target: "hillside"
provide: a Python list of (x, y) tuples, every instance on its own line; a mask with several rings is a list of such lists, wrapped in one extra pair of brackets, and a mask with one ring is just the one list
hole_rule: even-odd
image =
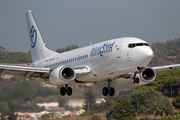
[(164, 43), (163, 42), (159, 43), (160, 42), (154, 43), (152, 44), (151, 47), (154, 53), (154, 57), (153, 58), (149, 64), (149, 66), (157, 66), (171, 64), (175, 64), (180, 63), (180, 37), (179, 39), (171, 40), (168, 41)]
[(0, 52), (6, 52), (6, 49), (5, 48), (0, 46)]
[[(74, 98), (78, 98), (85, 99), (85, 103), (83, 108), (86, 112), (83, 114), (86, 116), (75, 117), (75, 119), (79, 118), (86, 119), (85, 117), (91, 115), (92, 119), (94, 117), (99, 117), (93, 115), (99, 113), (104, 115), (106, 110), (110, 111), (108, 118), (112, 117), (121, 119), (122, 115), (125, 118), (133, 120), (135, 116), (144, 115), (158, 116), (163, 115), (172, 115), (176, 112), (173, 112), (173, 105), (176, 109), (180, 109), (180, 102), (178, 101), (180, 98), (179, 87), (180, 89), (180, 69), (172, 69), (174, 70), (162, 71), (157, 73), (157, 79), (152, 83), (147, 85), (134, 88), (135, 86), (131, 84), (131, 80), (118, 80), (111, 84), (116, 89), (116, 93), (114, 97), (104, 97), (106, 101), (99, 104), (95, 103), (94, 99), (102, 95), (101, 91), (105, 84), (106, 83), (101, 83), (95, 84), (91, 87), (83, 86), (79, 86), (73, 89), (74, 93), (71, 97), (65, 96), (66, 97), (59, 96), (58, 89), (60, 88), (56, 88), (42, 87), (41, 83), (32, 78), (32, 79), (25, 80), (24, 78), (16, 77), (5, 79), (2, 77), (0, 77), (0, 97), (1, 95), (0, 104), (0, 111), (4, 115), (6, 115), (8, 110), (9, 113), (16, 112), (17, 110), (30, 111), (41, 111), (44, 109), (37, 106), (36, 104), (40, 102), (52, 102), (50, 101), (59, 102), (60, 106), (72, 111), (80, 108), (73, 108), (67, 105), (68, 100)], [(180, 47), (180, 39), (175, 40), (171, 40), (164, 43), (155, 43), (151, 45), (154, 52), (154, 56), (152, 60), (149, 65), (152, 66), (171, 64), (180, 62), (180, 53), (179, 55)], [(31, 62), (31, 57), (30, 50), (28, 53), (14, 52), (10, 52), (6, 51), (2, 46), (0, 49), (5, 50), (0, 53), (0, 63), (27, 63)], [(62, 49), (58, 49), (57, 52), (63, 52), (74, 49), (79, 47), (73, 45)], [(176, 97), (172, 102), (164, 96), (171, 97)], [(127, 110), (127, 114), (123, 112)], [(66, 118), (69, 119), (69, 117)]]

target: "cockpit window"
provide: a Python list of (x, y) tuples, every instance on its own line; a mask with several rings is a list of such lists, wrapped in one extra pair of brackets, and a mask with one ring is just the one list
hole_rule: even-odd
[(149, 46), (149, 44), (145, 43), (144, 44), (145, 46)]
[(150, 46), (146, 43), (132, 43), (128, 45), (129, 48), (133, 48), (137, 46)]
[(142, 43), (136, 43), (136, 46), (144, 46), (144, 44)]
[(128, 47), (130, 48), (134, 48), (135, 46), (135, 44), (129, 44)]

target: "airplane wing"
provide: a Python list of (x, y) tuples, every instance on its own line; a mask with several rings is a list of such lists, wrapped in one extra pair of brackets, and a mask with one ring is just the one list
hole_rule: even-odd
[[(0, 64), (0, 75), (6, 74), (18, 76), (22, 76), (26, 78), (37, 77), (45, 79), (49, 77), (49, 76), (52, 71), (52, 69), (48, 68), (41, 68), (29, 66), (18, 65), (14, 65)], [(87, 66), (83, 66), (85, 67), (81, 67), (73, 68), (73, 69), (78, 76), (81, 76), (82, 75), (90, 72), (90, 68)]]
[(22, 76), (26, 78), (32, 77), (36, 77), (47, 78), (49, 75), (51, 71), (50, 68), (41, 68), (29, 66), (17, 65), (12, 65), (0, 64), (0, 75), (6, 74), (18, 76)]
[(167, 70), (171, 69), (180, 68), (180, 64), (176, 64), (172, 65), (160, 66), (152, 67), (154, 71), (158, 71)]
[[(15, 65), (9, 64), (11, 65), (5, 64), (0, 64), (0, 75), (6, 74), (10, 75), (21, 76), (27, 78), (33, 78), (31, 77), (37, 78), (41, 78), (39, 79), (38, 80), (47, 84), (53, 85), (49, 80), (49, 78), (48, 80), (50, 74), (53, 70), (49, 68), (41, 68), (29, 66), (21, 65)], [(85, 67), (81, 67), (73, 68), (73, 69), (75, 72), (77, 76), (82, 76), (88, 74), (86, 73), (90, 73), (90, 68), (87, 66), (83, 66)], [(84, 84), (85, 83), (80, 83), (75, 80), (74, 82), (70, 83), (70, 86), (75, 86), (80, 84)], [(62, 86), (65, 84), (60, 85)]]
[[(162, 66), (151, 67), (155, 72), (160, 71), (173, 69), (178, 68), (180, 68), (180, 64), (176, 64), (172, 65), (168, 65)], [(128, 73), (130, 74), (124, 74), (119, 76), (118, 78), (123, 78), (127, 79), (130, 78), (130, 77), (132, 73)]]

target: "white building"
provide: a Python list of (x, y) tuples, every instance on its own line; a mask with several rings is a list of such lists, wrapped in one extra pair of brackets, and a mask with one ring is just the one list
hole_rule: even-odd
[(59, 103), (57, 102), (52, 102), (50, 103), (38, 103), (36, 104), (40, 107), (45, 107), (46, 110), (59, 107)]

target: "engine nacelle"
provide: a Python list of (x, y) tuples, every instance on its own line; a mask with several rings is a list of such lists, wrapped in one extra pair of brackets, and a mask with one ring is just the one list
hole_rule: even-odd
[[(138, 85), (142, 85), (147, 84), (155, 80), (156, 76), (156, 72), (151, 68), (150, 67), (147, 67), (140, 69), (138, 73), (136, 75), (137, 78), (139, 78), (139, 83), (136, 84)], [(134, 74), (133, 75), (134, 77)]]
[(59, 67), (53, 70), (50, 74), (49, 79), (51, 83), (56, 85), (64, 83), (69, 83), (73, 81), (75, 79), (76, 75), (73, 69), (69, 67), (63, 66), (61, 67)]

